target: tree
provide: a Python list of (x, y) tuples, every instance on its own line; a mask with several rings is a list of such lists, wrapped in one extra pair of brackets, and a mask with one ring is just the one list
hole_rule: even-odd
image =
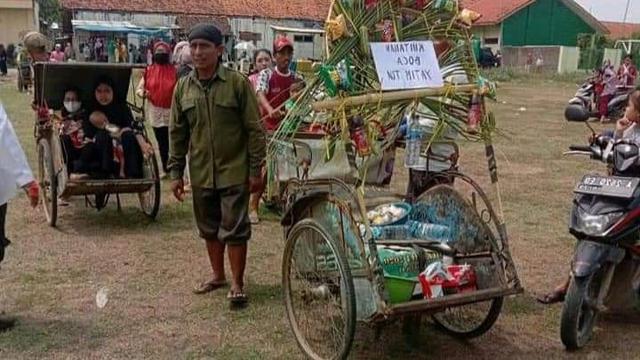
[(60, 23), (61, 19), (61, 11), (60, 6), (58, 0), (38, 0), (40, 16), (40, 19), (44, 21), (49, 25), (54, 22)]

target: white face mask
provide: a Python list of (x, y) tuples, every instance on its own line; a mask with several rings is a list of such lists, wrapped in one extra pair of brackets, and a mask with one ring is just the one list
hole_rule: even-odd
[(74, 113), (78, 111), (81, 107), (81, 102), (77, 101), (68, 101), (64, 102), (64, 104), (65, 109), (70, 113)]

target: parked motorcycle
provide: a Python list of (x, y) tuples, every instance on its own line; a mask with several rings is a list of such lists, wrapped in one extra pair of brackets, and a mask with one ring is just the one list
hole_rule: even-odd
[(567, 350), (576, 350), (585, 346), (591, 339), (598, 314), (607, 309), (610, 299), (620, 296), (619, 290), (612, 291), (614, 282), (616, 290), (620, 288), (619, 283), (623, 281), (623, 287), (637, 301), (638, 289), (632, 289), (633, 285), (631, 280), (621, 280), (623, 271), (615, 271), (631, 262), (635, 270), (640, 262), (640, 248), (637, 244), (640, 232), (640, 151), (637, 144), (623, 140), (615, 140), (606, 136), (596, 136), (592, 128), (593, 135), (590, 146), (571, 146), (568, 155), (585, 155), (608, 164), (609, 171), (607, 176), (592, 174), (584, 176), (582, 180), (576, 187), (570, 221), (570, 232), (578, 241), (572, 263), (571, 282), (566, 295), (561, 320), (561, 339)]
[[(591, 77), (582, 85), (578, 89), (574, 97), (570, 99), (565, 111), (565, 118), (569, 121), (578, 121), (582, 122), (594, 117), (598, 117), (597, 96), (595, 93), (595, 78)], [(608, 103), (608, 117), (613, 120), (617, 120), (624, 116), (626, 105), (628, 101), (628, 97), (632, 89), (625, 87), (619, 87), (617, 92)]]

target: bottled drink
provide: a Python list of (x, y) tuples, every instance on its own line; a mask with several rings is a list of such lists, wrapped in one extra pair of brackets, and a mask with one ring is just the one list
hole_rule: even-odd
[(483, 116), (482, 103), (482, 99), (478, 92), (474, 91), (470, 101), (468, 117), (467, 132), (471, 134), (477, 134), (479, 131), (479, 126), (482, 120)]
[(387, 240), (406, 240), (411, 238), (411, 233), (408, 225), (389, 225), (379, 227), (375, 226), (371, 228), (372, 232), (372, 237), (376, 240), (382, 239)]
[(406, 147), (405, 163), (406, 167), (415, 167), (419, 165), (422, 142), (423, 131), (420, 125), (416, 116), (412, 116), (409, 120)]
[(417, 239), (439, 241), (444, 243), (448, 243), (451, 239), (451, 235), (449, 227), (442, 225), (435, 224), (425, 223), (414, 221), (410, 221), (408, 224), (412, 236)]

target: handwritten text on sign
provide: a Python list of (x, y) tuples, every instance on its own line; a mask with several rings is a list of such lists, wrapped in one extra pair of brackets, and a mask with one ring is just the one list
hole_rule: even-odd
[(371, 43), (371, 48), (382, 90), (388, 90), (411, 89), (431, 87), (439, 87), (443, 86), (443, 79), (433, 44), (431, 41), (414, 41), (412, 42), (376, 43)]

